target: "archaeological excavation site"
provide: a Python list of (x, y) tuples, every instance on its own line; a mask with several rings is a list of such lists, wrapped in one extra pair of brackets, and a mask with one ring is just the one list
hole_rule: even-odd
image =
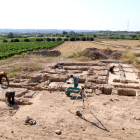
[[(8, 87), (4, 77), (0, 92), (0, 104), (1, 114), (0, 112), (1, 127), (5, 126), (0, 135), (3, 139), (9, 138), (14, 139), (16, 138), (20, 139), (69, 139), (79, 139), (84, 137), (87, 140), (97, 138), (105, 140), (116, 140), (118, 139), (130, 137), (135, 135), (135, 126), (140, 129), (139, 104), (140, 86), (139, 81), (140, 79), (138, 70), (132, 66), (121, 62), (109, 61), (97, 61), (99, 62), (94, 61), (86, 63), (82, 62), (70, 62), (60, 61), (56, 63), (49, 63), (46, 68), (41, 70), (32, 72), (30, 75), (23, 74), (16, 78), (9, 78), (10, 83)], [(15, 91), (15, 105), (10, 105), (5, 102), (5, 93), (8, 91)], [(76, 76), (79, 84), (77, 89), (81, 89), (77, 92), (72, 92), (67, 95), (67, 89), (74, 86), (70, 77), (70, 75)], [(80, 91), (84, 87), (85, 96), (84, 101), (80, 94)], [(115, 66), (113, 75), (109, 70), (111, 66)], [(27, 119), (31, 119), (29, 125)], [(140, 136), (136, 135), (136, 139)], [(8, 128), (4, 125), (9, 125)], [(116, 139), (109, 139), (114, 138)]]
[[(64, 64), (60, 66), (58, 62), (58, 64), (48, 66), (47, 68), (34, 74), (30, 76), (21, 76), (21, 77), (17, 79), (12, 79), (11, 77), (10, 82), (9, 89), (14, 89), (16, 94), (15, 97), (15, 102), (18, 104), (25, 105), (29, 105), (33, 103), (30, 99), (34, 98), (35, 95), (41, 93), (39, 92), (43, 90), (53, 92), (53, 91), (57, 91), (65, 93), (67, 88), (69, 87), (73, 87), (71, 78), (70, 77), (71, 74), (77, 77), (79, 83), (78, 88), (81, 88), (81, 86), (84, 86), (85, 90), (85, 94), (87, 97), (91, 97), (94, 95), (99, 95), (101, 94), (108, 95), (139, 96), (139, 91), (140, 87), (139, 82), (139, 73), (137, 69), (129, 65), (118, 62), (100, 61), (102, 62), (96, 63), (64, 63)], [(114, 73), (114, 74), (109, 73), (109, 69), (111, 66), (115, 66)], [(4, 98), (1, 98), (0, 100), (4, 102)], [(56, 65), (58, 65), (57, 69)]]

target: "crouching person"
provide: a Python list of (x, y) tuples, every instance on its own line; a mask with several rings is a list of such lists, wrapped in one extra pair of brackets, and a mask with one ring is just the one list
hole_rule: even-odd
[(7, 91), (5, 95), (5, 102), (6, 102), (10, 104), (14, 104), (15, 103), (14, 100), (15, 95), (15, 91)]
[(2, 84), (2, 78), (5, 77), (8, 85), (9, 85), (9, 81), (5, 72), (0, 72), (0, 84)]

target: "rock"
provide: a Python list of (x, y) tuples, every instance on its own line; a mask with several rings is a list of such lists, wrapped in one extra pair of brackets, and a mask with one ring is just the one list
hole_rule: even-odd
[(120, 82), (120, 79), (116, 78), (112, 80), (114, 81), (112, 82)]
[(107, 94), (111, 94), (112, 92), (113, 87), (109, 85), (105, 85), (103, 89), (103, 93)]
[(94, 91), (91, 89), (85, 89), (85, 93), (92, 93)]
[(122, 130), (125, 130), (125, 128), (122, 128)]
[(97, 84), (106, 84), (106, 80), (98, 79), (96, 81)]
[(131, 118), (136, 119), (136, 117), (134, 116)]
[(82, 75), (81, 76), (77, 76), (78, 82), (80, 83), (84, 83), (86, 81), (86, 77)]
[(84, 87), (89, 89), (92, 88), (92, 82), (85, 82)]
[(130, 89), (124, 89), (118, 88), (118, 95), (131, 96), (136, 96), (136, 90)]
[(95, 92), (96, 95), (102, 94), (102, 91), (98, 89), (96, 89)]
[(92, 97), (92, 95), (90, 94), (86, 94), (87, 97)]
[(55, 130), (55, 133), (59, 135), (61, 134), (61, 131), (59, 130)]

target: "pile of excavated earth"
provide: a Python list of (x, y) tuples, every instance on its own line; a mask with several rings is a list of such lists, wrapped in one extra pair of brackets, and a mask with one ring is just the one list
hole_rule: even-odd
[(123, 52), (122, 51), (107, 49), (109, 50), (105, 49), (105, 50), (94, 48), (88, 48), (83, 51), (84, 55), (92, 59), (92, 60), (101, 59), (112, 59), (119, 60), (122, 55)]
[[(81, 88), (81, 86), (85, 86), (85, 93), (87, 97), (91, 97), (94, 95), (105, 94), (109, 95), (113, 95), (138, 96), (139, 94), (140, 87), (139, 82), (139, 74), (138, 70), (133, 67), (129, 65), (117, 62), (102, 61), (98, 63), (64, 63), (62, 67), (55, 68), (56, 64), (52, 66), (48, 66), (47, 69), (39, 71), (38, 73), (34, 73), (33, 75), (29, 76), (23, 76), (22, 75), (20, 79), (16, 79), (12, 78), (8, 80), (10, 80), (10, 84), (8, 88), (8, 90), (14, 90), (16, 94), (15, 97), (15, 102), (18, 104), (25, 105), (29, 105), (33, 103), (31, 100), (37, 94), (39, 94), (39, 91), (46, 90), (51, 92), (52, 91), (58, 91), (65, 92), (66, 88), (74, 86), (71, 83), (70, 75), (72, 74), (77, 77), (79, 84), (78, 88)], [(0, 101), (4, 101), (4, 96), (3, 96), (7, 89), (6, 90), (6, 85), (3, 85), (1, 90), (0, 93)], [(109, 73), (109, 68), (114, 65), (115, 66), (115, 70), (114, 68), (115, 73), (113, 74)]]

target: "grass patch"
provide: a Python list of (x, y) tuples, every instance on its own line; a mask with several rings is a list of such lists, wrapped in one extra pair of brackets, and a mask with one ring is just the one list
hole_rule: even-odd
[(126, 63), (131, 64), (135, 66), (138, 66), (139, 64), (139, 62), (135, 55), (136, 54), (132, 54), (128, 53), (126, 54), (124, 54), (121, 56), (121, 60)]
[(86, 54), (86, 52), (73, 52), (72, 54), (68, 55), (68, 58), (73, 58), (80, 61), (91, 61), (91, 58), (85, 56)]
[(8, 73), (7, 76), (9, 78), (14, 78), (16, 76), (12, 73)]
[(140, 47), (140, 45), (135, 46), (138, 47)]
[(20, 68), (15, 68), (11, 70), (10, 71), (10, 72), (14, 72), (18, 70), (20, 70)]
[(108, 47), (103, 50), (109, 52), (113, 51), (110, 47), (106, 46)]

